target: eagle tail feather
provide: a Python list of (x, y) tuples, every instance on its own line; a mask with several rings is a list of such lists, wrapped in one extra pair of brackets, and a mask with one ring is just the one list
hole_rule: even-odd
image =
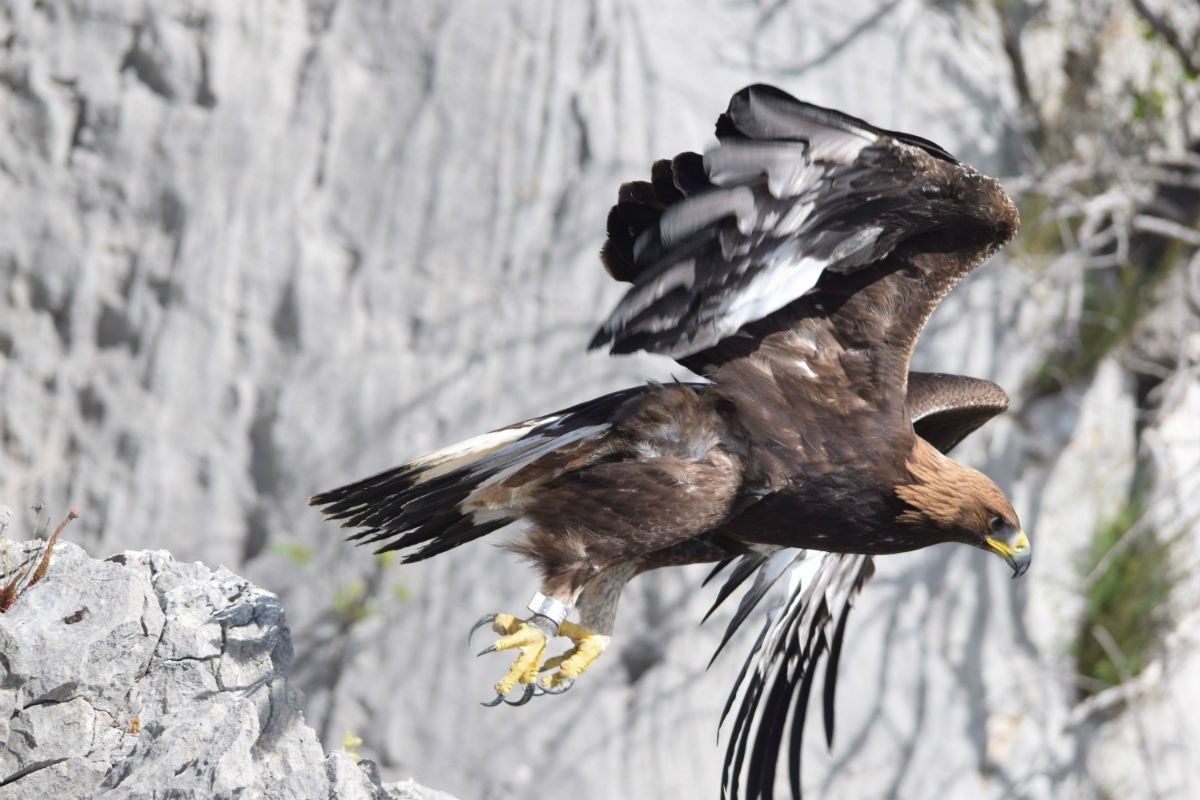
[(751, 613), (780, 577), (789, 572), (792, 566), (805, 560), (806, 551), (789, 548), (780, 548), (769, 555), (757, 554), (758, 558), (748, 556), (728, 578), (710, 612), (747, 578), (753, 572), (756, 580), (742, 597), (710, 661), (711, 665)]
[(873, 561), (862, 555), (812, 552), (808, 559), (795, 560), (784, 605), (771, 611), (739, 672), (721, 715), (722, 727), (729, 716), (733, 717), (722, 772), (724, 795), (732, 800), (762, 800), (772, 796), (778, 759), (787, 736), (788, 771), (793, 794), (798, 797), (801, 747), (807, 705), (815, 680), (815, 672), (822, 657), (826, 657), (823, 697), (827, 741), (833, 737), (833, 695), (847, 616), (864, 583), (873, 575)]
[[(703, 580), (701, 586), (706, 586), (735, 561), (740, 558), (736, 556), (732, 556), (717, 562)], [(711, 614), (714, 609), (710, 609), (709, 613), (706, 615), (705, 619)]]
[[(758, 552), (754, 552), (741, 556), (733, 570), (719, 589), (717, 597), (702, 619), (702, 623), (708, 619), (723, 603), (725, 599), (752, 575), (756, 573), (768, 557)], [(723, 568), (734, 559), (726, 559), (718, 564), (718, 567), (711, 572), (702, 585), (707, 584)], [(714, 653), (713, 657), (714, 661), (718, 653)]]

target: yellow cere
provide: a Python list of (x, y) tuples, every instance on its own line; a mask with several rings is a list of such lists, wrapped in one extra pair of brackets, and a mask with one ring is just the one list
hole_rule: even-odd
[(1015, 553), (1024, 551), (1029, 548), (1029, 542), (1025, 532), (1021, 530), (1014, 546), (1000, 540), (988, 536), (986, 540), (991, 547), (1004, 556), (1009, 556)]

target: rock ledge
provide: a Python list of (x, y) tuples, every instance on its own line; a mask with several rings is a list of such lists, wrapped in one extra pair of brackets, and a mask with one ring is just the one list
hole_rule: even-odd
[[(355, 763), (347, 752), (324, 753), (314, 731), (302, 720), (302, 696), (287, 680), (294, 649), (279, 599), (225, 569), (178, 562), (166, 551), (129, 551), (102, 561), (92, 559), (79, 547), (60, 540), (45, 578), (28, 590), (0, 619), (0, 798), (275, 798), (448, 800), (448, 796), (408, 782), (384, 787), (372, 762)], [(0, 561), (9, 572), (41, 554), (41, 542), (0, 542)]]

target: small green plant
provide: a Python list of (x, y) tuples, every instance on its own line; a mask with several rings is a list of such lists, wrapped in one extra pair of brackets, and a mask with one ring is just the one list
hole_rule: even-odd
[(356, 750), (363, 744), (363, 739), (347, 729), (341, 744), (343, 749), (354, 763), (358, 763), (362, 757)]
[(1083, 288), (1082, 307), (1077, 330), (1065, 339), (1056, 351), (1052, 352), (1031, 380), (1034, 395), (1052, 394), (1062, 390), (1065, 384), (1088, 378), (1106, 355), (1128, 338), (1152, 304), (1155, 289), (1172, 269), (1182, 262), (1178, 248), (1168, 248), (1167, 252), (1154, 265), (1142, 266), (1132, 263), (1101, 269), (1088, 269), (1082, 278)]
[(402, 603), (408, 603), (411, 599), (411, 595), (405, 583), (401, 581), (396, 581), (391, 587), (391, 594), (394, 599)]
[(294, 543), (286, 542), (276, 542), (271, 545), (272, 550), (290, 560), (298, 566), (302, 567), (307, 567), (312, 563), (314, 555), (312, 549), (306, 546)]
[(1077, 331), (1042, 369), (1035, 381), (1035, 388), (1041, 393), (1050, 393), (1061, 389), (1061, 382), (1086, 378), (1115, 346), (1126, 339), (1149, 306), (1156, 281), (1154, 274), (1128, 264), (1119, 268), (1089, 270), (1083, 278), (1083, 306)]
[(357, 623), (369, 617), (374, 611), (369, 602), (369, 593), (367, 585), (363, 580), (356, 578), (341, 587), (334, 596), (333, 609), (344, 628), (348, 628)]
[(1156, 654), (1169, 627), (1169, 602), (1171, 593), (1178, 580), (1173, 551), (1174, 539), (1164, 539), (1146, 523), (1141, 502), (1131, 501), (1096, 529), (1084, 567), (1085, 609), (1074, 650), (1077, 671), (1081, 678), (1081, 698), (1120, 683), (1123, 676), (1137, 675)]
[(1019, 208), (1021, 223), (1020, 235), (1010, 244), (1010, 250), (1020, 259), (1038, 260), (1046, 262), (1062, 253), (1065, 246), (1063, 235), (1063, 224), (1053, 212), (1053, 204), (1051, 198), (1042, 194), (1031, 194), (1021, 200)]
[(1133, 120), (1139, 123), (1153, 122), (1164, 118), (1166, 106), (1170, 99), (1166, 92), (1154, 88), (1134, 93), (1132, 113)]

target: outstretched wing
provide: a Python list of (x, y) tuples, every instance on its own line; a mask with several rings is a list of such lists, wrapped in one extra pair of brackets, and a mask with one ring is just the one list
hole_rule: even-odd
[(901, 349), (904, 357), (896, 368), (895, 385), (902, 385), (912, 345), (931, 310), (960, 278), (1013, 235), (1017, 213), (999, 185), (963, 165), (934, 143), (911, 135), (879, 129), (859, 119), (802, 102), (773, 87), (756, 84), (737, 93), (716, 125), (719, 145), (701, 157), (689, 152), (654, 165), (651, 181), (625, 184), (609, 217), (603, 260), (611, 275), (634, 284), (593, 338), (591, 347), (609, 346), (614, 354), (642, 350), (670, 355), (695, 370), (748, 353), (765, 337), (807, 321), (864, 313), (846, 300), (868, 284), (881, 283), (868, 305), (871, 313), (888, 315), (882, 328), (888, 335), (871, 344)]
[[(723, 767), (723, 796), (729, 798), (771, 799), (779, 758), (786, 743), (792, 796), (800, 797), (801, 744), (809, 697), (821, 658), (827, 653), (822, 704), (827, 744), (832, 744), (837, 667), (849, 612), (860, 590), (875, 570), (870, 556), (787, 549), (766, 556), (760, 553), (743, 556), (721, 589), (714, 608), (754, 572), (755, 578), (726, 629), (718, 653), (773, 585), (786, 575), (790, 585), (782, 604), (771, 609), (731, 691), (722, 716), (722, 724), (735, 707)], [(988, 381), (964, 376), (913, 372), (908, 381), (908, 404), (915, 432), (946, 453), (985, 422), (1008, 407), (1008, 398), (1001, 388)]]

